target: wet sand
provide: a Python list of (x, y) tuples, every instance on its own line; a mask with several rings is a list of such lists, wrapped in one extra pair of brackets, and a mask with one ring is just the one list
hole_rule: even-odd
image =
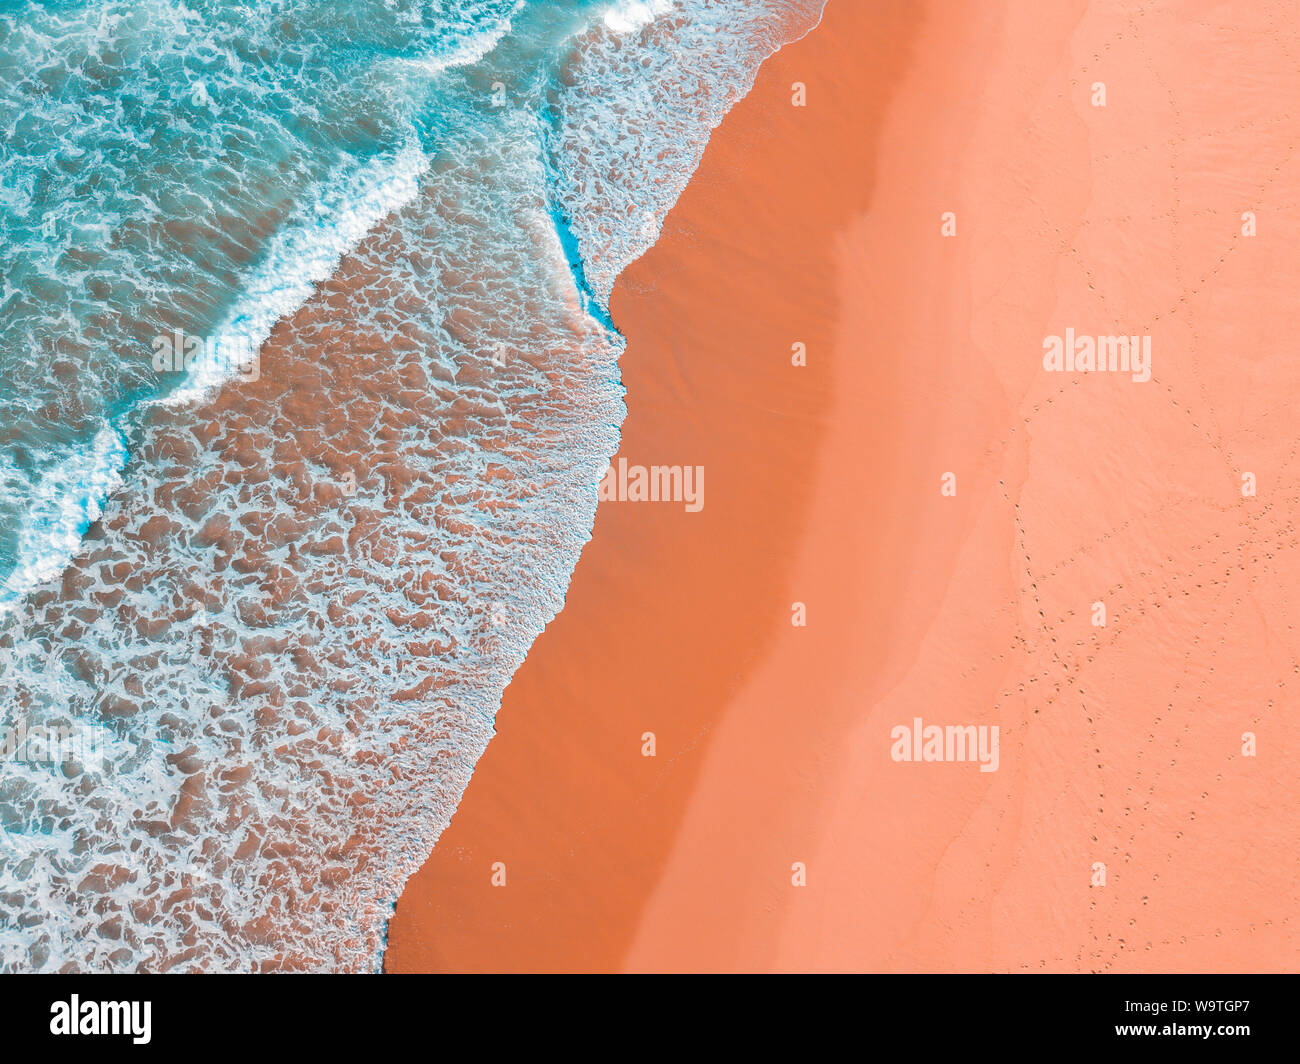
[[(603, 502), (561, 614), (538, 640), (507, 691), (494, 736), (431, 859), (409, 883), (390, 926), (386, 970), (1293, 970), (1297, 965), (1295, 727), (1296, 448), (1290, 414), (1300, 393), (1292, 339), (1300, 322), (1297, 288), (1296, 28), (1289, 3), (1261, 3), (1248, 12), (1161, 5), (1134, 15), (1121, 3), (830, 3), (822, 25), (764, 65), (754, 90), (724, 121), (655, 248), (621, 277), (610, 311), (629, 342), (623, 365), (629, 410), (621, 453), (629, 462), (703, 465), (706, 504)], [(1000, 767), (891, 760), (891, 728), (913, 721), (1000, 727)], [(1153, 376), (1045, 372), (1043, 339), (1065, 332), (1151, 336)], [(792, 107), (792, 83), (806, 84), (807, 107)], [(807, 626), (792, 626), (792, 603), (805, 604)], [(807, 366), (791, 365), (793, 344), (806, 344)]]

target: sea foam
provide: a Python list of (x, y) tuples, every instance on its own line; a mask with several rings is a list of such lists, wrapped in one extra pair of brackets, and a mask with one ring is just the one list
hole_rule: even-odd
[(16, 563), (0, 587), (0, 614), (16, 609), (30, 590), (57, 577), (73, 558), (89, 525), (99, 517), (104, 499), (122, 483), (121, 472), (129, 457), (122, 432), (112, 425), (104, 425), (86, 447), (68, 454), (43, 476), (34, 487), (17, 533)]
[(364, 164), (350, 158), (313, 192), (310, 202), (275, 237), (263, 261), (252, 272), (236, 302), (204, 347), (204, 355), (191, 368), (180, 386), (154, 400), (170, 406), (196, 402), (236, 374), (229, 358), (221, 357), (225, 351), (258, 351), (277, 321), (301, 307), (318, 284), (332, 274), (340, 261), (374, 226), (415, 197), (420, 176), (428, 169), (428, 160), (413, 134), (399, 151)]
[(674, 6), (673, 0), (617, 0), (604, 15), (604, 25), (613, 32), (619, 34), (628, 33), (647, 26), (657, 18), (673, 10)]
[[(136, 181), (126, 167), (140, 146), (104, 145), (97, 160), (119, 193), (90, 203), (69, 183), (52, 243), (33, 242), (17, 276), (61, 313), (59, 329), (32, 302), (0, 316), (7, 340), (36, 338), (51, 360), (14, 376), (27, 391), (11, 410), (34, 433), (51, 380), (79, 438), (102, 442), (46, 494), (86, 503), (49, 509), (63, 545), (25, 591), (25, 609), (0, 618), (0, 727), (73, 729), (90, 750), (64, 765), (32, 757), (1, 762), (0, 970), (374, 970), (395, 897), (447, 823), (491, 732), (503, 690), (535, 638), (562, 606), (624, 413), (617, 361), (624, 345), (605, 313), (614, 277), (649, 245), (726, 108), (747, 90), (762, 57), (816, 20), (820, 2), (681, 0), (675, 5), (463, 3), (434, 26), (410, 6), (358, 3), (285, 5), (307, 58), (278, 56), (273, 24), (213, 22), (225, 9), (200, 3), (187, 16), (109, 4), (77, 25), (106, 63), (120, 63), (136, 93), (121, 101), (94, 79), (70, 82), (93, 106), (59, 103), (88, 144), (95, 114), (157, 94), (159, 112), (180, 114), (184, 150)], [(178, 386), (148, 369), (148, 337), (198, 321), (205, 337), (273, 338), (274, 358), (257, 382), (217, 384), (224, 366), (204, 366)], [(90, 253), (64, 238), (74, 225), (106, 225)], [(99, 397), (61, 363), (98, 367)], [(153, 118), (148, 109), (122, 117), (144, 144)], [(184, 37), (182, 71), (157, 57)], [(185, 160), (203, 150), (203, 173), (190, 173)], [(20, 146), (46, 150), (35, 126)], [(67, 449), (56, 422), (44, 442)]]

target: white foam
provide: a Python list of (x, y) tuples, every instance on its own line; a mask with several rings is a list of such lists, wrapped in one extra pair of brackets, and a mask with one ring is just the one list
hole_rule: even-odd
[(297, 311), (312, 296), (316, 285), (331, 277), (343, 257), (377, 224), (416, 197), (419, 179), (430, 163), (413, 135), (400, 150), (362, 167), (351, 161), (336, 169), (301, 215), (276, 235), (264, 260), (253, 272), (236, 303), (208, 340), (180, 387), (152, 402), (173, 406), (197, 402), (237, 373), (234, 361), (222, 352), (256, 352), (280, 319)]
[(489, 55), (510, 32), (513, 18), (524, 5), (525, 0), (518, 0), (509, 15), (493, 26), (472, 35), (445, 53), (434, 53), (420, 57), (398, 57), (389, 62), (396, 67), (414, 67), (427, 74), (436, 74), (449, 69), (473, 65)]
[(623, 34), (635, 31), (651, 24), (655, 19), (672, 11), (675, 7), (673, 0), (617, 0), (604, 15), (605, 27), (617, 34)]
[(25, 511), (17, 534), (16, 563), (0, 588), (0, 613), (11, 611), (29, 590), (60, 575), (75, 555), (87, 527), (100, 516), (103, 502), (122, 482), (121, 471), (128, 457), (125, 439), (115, 427), (105, 424), (89, 444), (66, 455), (34, 485), (32, 497)]
[[(280, 318), (296, 311), (312, 294), (316, 285), (331, 276), (341, 260), (378, 222), (413, 199), (429, 162), (413, 136), (401, 150), (367, 167), (346, 166), (324, 183), (308, 210), (274, 239), (267, 257), (249, 279), (238, 302), (208, 341), (180, 387), (165, 396), (141, 404), (183, 405), (200, 400), (238, 372), (238, 361), (227, 353), (257, 352)], [(74, 557), (86, 528), (99, 517), (104, 500), (122, 483), (120, 473), (128, 458), (124, 436), (118, 428), (106, 424), (87, 447), (70, 452), (37, 482), (19, 528), (14, 567), (0, 587), (0, 613), (9, 612), (28, 591), (59, 576)]]

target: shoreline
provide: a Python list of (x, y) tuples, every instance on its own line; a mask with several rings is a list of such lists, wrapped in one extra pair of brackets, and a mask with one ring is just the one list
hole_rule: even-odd
[[(773, 211), (764, 194), (769, 183), (793, 188), (804, 168), (792, 154), (760, 189), (738, 184), (755, 140), (797, 138), (807, 115), (790, 105), (791, 71), (805, 62), (794, 51), (819, 37), (829, 15), (763, 63), (753, 88), (715, 130), (698, 169), (665, 223), (659, 242), (621, 274), (611, 301), (611, 316), (629, 343), (621, 361), (628, 408), (617, 462), (701, 465), (709, 472), (705, 506), (695, 514), (679, 504), (602, 503), (560, 614), (539, 637), (506, 691), (495, 734), (431, 860), (409, 882), (390, 926), (385, 970), (607, 970), (620, 966), (690, 799), (710, 732), (789, 610), (775, 586), (749, 579), (755, 559), (777, 571), (787, 567), (786, 545), (802, 535), (801, 467), (823, 426), (833, 375), (790, 366), (794, 336), (811, 351), (831, 351), (835, 319), (821, 272), (804, 277), (793, 263), (782, 272), (786, 292), (763, 318), (751, 314), (744, 297), (756, 285), (774, 289), (764, 245), (795, 247), (811, 218)], [(879, 16), (878, 71), (887, 71), (905, 19), (898, 4)], [(557, 762), (580, 767), (545, 785), (547, 794), (523, 798), (510, 784)], [(816, 237), (828, 251), (843, 217), (866, 204), (865, 191), (856, 207), (825, 195), (832, 208), (816, 221)], [(840, 155), (841, 170), (823, 175), (827, 194), (848, 168), (866, 169), (870, 143)], [(619, 690), (622, 677), (645, 672), (645, 662), (680, 663), (682, 675), (639, 676), (636, 691)], [(505, 853), (508, 889), (494, 888), (477, 872), (492, 865), (494, 849)], [(602, 909), (606, 920), (591, 941), (583, 941), (586, 904)], [(873, 113), (889, 84), (881, 73), (859, 106)], [(547, 834), (535, 818), (534, 805), (565, 821), (565, 829)], [(445, 950), (448, 929), (457, 929), (455, 959), (431, 946), (435, 927)], [(637, 834), (637, 853), (615, 846), (610, 832)], [(759, 470), (777, 473), (785, 493), (771, 496)], [(641, 757), (642, 734), (655, 732), (656, 757)], [(712, 418), (727, 408), (779, 416)], [(744, 195), (719, 223), (719, 200)], [(828, 107), (819, 117), (823, 139), (835, 121)], [(556, 707), (568, 704), (563, 728), (554, 728)], [(465, 925), (466, 911), (485, 917), (489, 924)], [(763, 221), (742, 243), (746, 219)], [(760, 367), (745, 355), (767, 347)], [(749, 541), (749, 556), (727, 546)], [(711, 642), (708, 664), (694, 659)]]

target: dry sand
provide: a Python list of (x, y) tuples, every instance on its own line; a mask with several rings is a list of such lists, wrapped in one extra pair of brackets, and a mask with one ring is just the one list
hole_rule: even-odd
[[(1295, 3), (988, 2), (829, 2), (823, 25), (764, 65), (755, 89), (724, 121), (655, 248), (621, 277), (611, 312), (628, 339), (623, 457), (706, 467), (705, 507), (605, 502), (561, 614), (537, 642), (506, 694), (497, 729), (450, 827), (402, 897), (390, 929), (387, 970), (1295, 970), (1298, 966), (1297, 643), (1297, 365), (1300, 40)], [(1045, 372), (1043, 338), (1072, 328), (1077, 334), (1151, 336), (1153, 377)], [(999, 726), (1000, 767), (891, 761), (891, 728), (912, 722)], [(806, 83), (807, 107), (791, 106), (792, 83)], [(792, 603), (806, 603), (807, 627), (792, 627)], [(793, 343), (807, 344), (807, 367), (791, 366)], [(941, 235), (942, 212), (956, 213), (956, 235)], [(656, 757), (641, 756), (644, 732), (655, 733)]]

